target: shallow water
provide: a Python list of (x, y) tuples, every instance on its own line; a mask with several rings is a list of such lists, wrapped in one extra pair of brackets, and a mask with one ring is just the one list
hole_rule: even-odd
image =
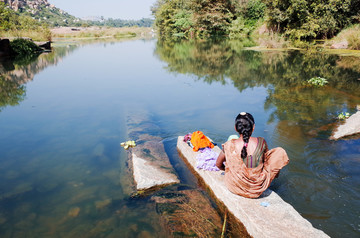
[[(221, 145), (233, 131), (233, 120), (240, 111), (248, 111), (254, 115), (256, 122), (255, 136), (263, 136), (271, 147), (281, 146), (286, 149), (291, 161), (271, 187), (286, 201), (292, 205), (317, 228), (321, 229), (332, 237), (357, 237), (360, 231), (360, 172), (360, 140), (355, 138), (336, 141), (329, 140), (335, 117), (344, 110), (354, 114), (359, 103), (360, 77), (359, 58), (313, 53), (303, 53), (295, 51), (275, 52), (259, 52), (241, 49), (233, 42), (193, 43), (161, 43), (154, 40), (138, 40), (123, 42), (102, 42), (83, 45), (77, 44), (59, 44), (51, 54), (43, 55), (28, 65), (6, 65), (7, 72), (1, 75), (0, 127), (0, 237), (116, 237), (119, 233), (126, 237), (157, 237), (165, 233), (158, 221), (158, 215), (154, 206), (147, 198), (131, 199), (127, 185), (132, 178), (125, 173), (126, 154), (118, 144), (128, 139), (126, 129), (126, 117), (132, 110), (142, 110), (162, 129), (158, 133), (164, 140), (166, 150), (183, 183), (193, 187), (197, 186), (196, 180), (179, 160), (176, 149), (176, 137), (199, 129)], [(329, 82), (325, 88), (308, 87), (305, 81), (316, 76), (327, 78)]]

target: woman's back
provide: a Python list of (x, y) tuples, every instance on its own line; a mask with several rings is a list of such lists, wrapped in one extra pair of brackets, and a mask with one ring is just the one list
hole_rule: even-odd
[[(247, 168), (254, 168), (258, 166), (259, 164), (263, 162), (264, 153), (268, 150), (266, 142), (264, 138), (260, 137), (251, 137), (247, 146), (247, 150), (248, 154), (244, 159), (240, 157)], [(233, 140), (237, 152), (235, 153), (240, 153), (241, 155), (241, 151), (244, 145), (243, 141), (238, 139), (239, 140)]]

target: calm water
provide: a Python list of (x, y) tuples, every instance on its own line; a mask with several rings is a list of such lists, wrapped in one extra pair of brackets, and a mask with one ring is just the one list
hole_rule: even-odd
[[(252, 112), (256, 121), (255, 136), (264, 136), (270, 147), (282, 146), (286, 149), (291, 161), (271, 187), (286, 201), (292, 205), (317, 228), (321, 229), (333, 237), (359, 237), (360, 230), (360, 140), (356, 138), (334, 141), (328, 139), (334, 127), (335, 117), (344, 110), (353, 114), (360, 103), (360, 59), (318, 53), (284, 52), (243, 50), (234, 43), (161, 43), (154, 40), (123, 41), (86, 44), (58, 44), (53, 53), (41, 56), (29, 64), (23, 62), (3, 63), (0, 87), (0, 237), (119, 237), (159, 237), (163, 234), (154, 205), (147, 199), (130, 199), (127, 184), (132, 178), (126, 177), (125, 168), (126, 154), (118, 143), (128, 140), (125, 119), (134, 110), (142, 110), (161, 128), (159, 135), (163, 138), (166, 149), (184, 183), (196, 186), (194, 179), (177, 161), (176, 137), (199, 129), (219, 143), (224, 142), (233, 131), (235, 116), (242, 111)], [(327, 78), (330, 83), (324, 88), (307, 87), (305, 81), (316, 76)]]

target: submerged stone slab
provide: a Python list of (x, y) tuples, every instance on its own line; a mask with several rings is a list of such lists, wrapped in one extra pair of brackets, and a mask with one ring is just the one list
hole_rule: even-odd
[(129, 139), (136, 141), (136, 146), (130, 150), (131, 161), (133, 170), (133, 175), (136, 185), (136, 190), (144, 190), (160, 186), (168, 185), (180, 182), (173, 167), (170, 162), (164, 147), (161, 137), (155, 135), (161, 129), (148, 117), (150, 116), (142, 111), (138, 112), (132, 111), (134, 112), (128, 113), (127, 125), (128, 135)]
[[(289, 204), (284, 201), (273, 191), (268, 189), (257, 199), (252, 199), (241, 197), (230, 192), (225, 185), (223, 171), (216, 171), (218, 172), (202, 170), (196, 168), (196, 156), (201, 152), (195, 152), (183, 141), (183, 137), (179, 136), (177, 144), (177, 148), (180, 154), (210, 189), (213, 193), (216, 199), (226, 207), (230, 213), (232, 213), (236, 219), (244, 225), (249, 235), (256, 238), (261, 237), (267, 238), (302, 237), (306, 238), (315, 237), (313, 238), (330, 237), (323, 232), (313, 227), (310, 222), (305, 219)], [(213, 151), (220, 153), (220, 148), (216, 146)]]
[(358, 111), (358, 112), (352, 115), (348, 118), (346, 119), (344, 124), (340, 125), (335, 131), (332, 136), (331, 139), (335, 139), (335, 140), (339, 139), (343, 137), (354, 135), (360, 133), (360, 111)]
[(137, 190), (143, 190), (152, 188), (157, 186), (161, 186), (170, 184), (179, 183), (179, 180), (173, 168), (165, 151), (161, 138), (152, 136), (145, 134), (146, 135), (141, 135), (137, 141), (138, 145), (132, 149), (132, 155), (133, 171), (134, 179), (136, 183)]
[(150, 163), (145, 159), (139, 158), (136, 154), (132, 154), (134, 173), (134, 178), (137, 185), (137, 190), (143, 190), (158, 186), (169, 184), (178, 183), (179, 181), (175, 174), (169, 173), (169, 171), (162, 168), (154, 164)]

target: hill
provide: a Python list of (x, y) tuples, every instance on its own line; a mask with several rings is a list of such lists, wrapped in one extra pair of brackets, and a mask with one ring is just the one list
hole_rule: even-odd
[(40, 22), (46, 23), (52, 26), (68, 26), (75, 25), (80, 22), (80, 19), (75, 17), (51, 4), (46, 0), (0, 0), (0, 2), (3, 2), (8, 5), (8, 6), (19, 14), (29, 16), (36, 20)]
[(55, 5), (51, 4), (46, 0), (0, 0), (0, 2), (3, 2), (9, 6), (13, 10), (18, 14), (24, 16), (29, 16), (34, 19), (41, 23), (45, 23), (52, 27), (65, 26), (74, 26), (78, 27), (83, 26), (96, 26), (119, 27), (130, 27), (134, 26), (145, 27), (151, 27), (153, 23), (152, 19), (145, 18), (138, 20), (133, 20), (111, 19), (113, 18), (105, 19), (102, 17), (94, 17), (90, 19), (81, 19), (74, 16), (61, 9), (57, 8)]

